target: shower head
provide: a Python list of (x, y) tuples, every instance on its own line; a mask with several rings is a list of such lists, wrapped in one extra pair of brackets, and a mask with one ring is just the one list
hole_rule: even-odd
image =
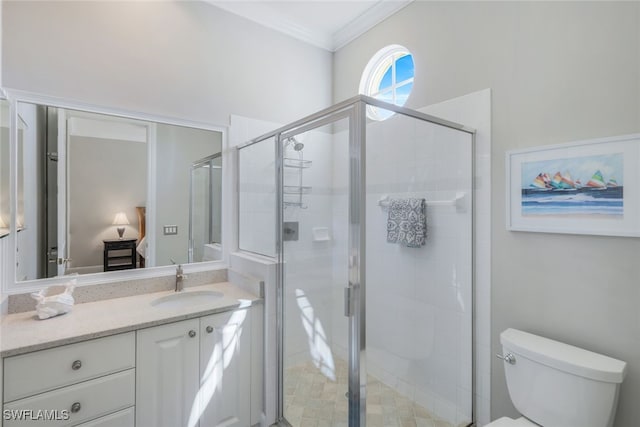
[(300, 142), (294, 137), (290, 137), (288, 138), (287, 138), (285, 146), (292, 145), (294, 150), (299, 152), (300, 151), (304, 148), (304, 144)]

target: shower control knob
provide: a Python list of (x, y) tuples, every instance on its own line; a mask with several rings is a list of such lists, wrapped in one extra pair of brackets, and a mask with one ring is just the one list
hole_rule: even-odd
[(516, 360), (515, 356), (511, 353), (508, 353), (505, 355), (496, 354), (496, 358), (497, 357), (507, 363), (512, 364), (510, 365), (515, 365), (516, 361)]

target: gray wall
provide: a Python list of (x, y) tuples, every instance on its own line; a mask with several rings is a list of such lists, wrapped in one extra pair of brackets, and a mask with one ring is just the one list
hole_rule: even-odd
[[(377, 50), (391, 43), (403, 44), (415, 54), (416, 82), (407, 106), (417, 108), (488, 87), (492, 88), (492, 165), (492, 351), (500, 352), (499, 333), (509, 327), (520, 328), (616, 357), (629, 362), (629, 373), (622, 388), (616, 427), (635, 426), (640, 416), (640, 324), (638, 316), (640, 301), (640, 239), (509, 232), (505, 230), (505, 201), (504, 154), (506, 150), (599, 137), (640, 132), (640, 4), (609, 2), (415, 2), (336, 53), (334, 65), (334, 102), (356, 94), (361, 73), (369, 59)], [(517, 415), (508, 396), (501, 362), (495, 359), (492, 366), (492, 418)]]
[(3, 59), (2, 81), (5, 86), (95, 104), (212, 123), (227, 124), (231, 113), (285, 123), (328, 106), (331, 101), (331, 54), (221, 10), (204, 2), (188, 1), (141, 2), (137, 1), (114, 2), (110, 1), (82, 2), (49, 1), (35, 2), (6, 1), (2, 3)]
[[(155, 233), (156, 239), (156, 265), (171, 265), (171, 258), (177, 263), (186, 263), (188, 258), (189, 220), (190, 170), (192, 163), (205, 157), (221, 152), (222, 144), (220, 132), (210, 131), (170, 125), (157, 125), (157, 180), (156, 203), (157, 221)], [(178, 225), (178, 235), (163, 235), (163, 225)]]
[[(71, 272), (90, 273), (103, 271), (103, 239), (118, 239), (117, 226), (112, 225), (116, 213), (124, 211), (131, 225), (125, 226), (124, 238), (138, 238), (138, 222), (135, 206), (145, 206), (147, 198), (147, 144), (142, 142), (125, 141), (92, 137), (70, 136), (68, 148), (68, 191), (67, 196), (69, 201), (68, 224), (68, 254), (71, 260), (69, 268)], [(92, 269), (81, 269), (92, 266)]]

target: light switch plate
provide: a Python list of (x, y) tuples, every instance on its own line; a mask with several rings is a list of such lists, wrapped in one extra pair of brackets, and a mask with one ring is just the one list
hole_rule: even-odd
[(178, 226), (176, 225), (167, 225), (163, 226), (163, 234), (166, 235), (177, 235), (178, 233)]

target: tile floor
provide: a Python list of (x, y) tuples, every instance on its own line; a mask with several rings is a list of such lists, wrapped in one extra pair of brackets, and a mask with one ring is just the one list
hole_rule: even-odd
[[(335, 381), (328, 378), (319, 371), (311, 362), (288, 368), (285, 373), (285, 418), (295, 427), (348, 427), (348, 402), (345, 396), (347, 389), (347, 363), (336, 359)], [(367, 381), (367, 427), (454, 427), (452, 424), (437, 418), (426, 410), (370, 375)]]

